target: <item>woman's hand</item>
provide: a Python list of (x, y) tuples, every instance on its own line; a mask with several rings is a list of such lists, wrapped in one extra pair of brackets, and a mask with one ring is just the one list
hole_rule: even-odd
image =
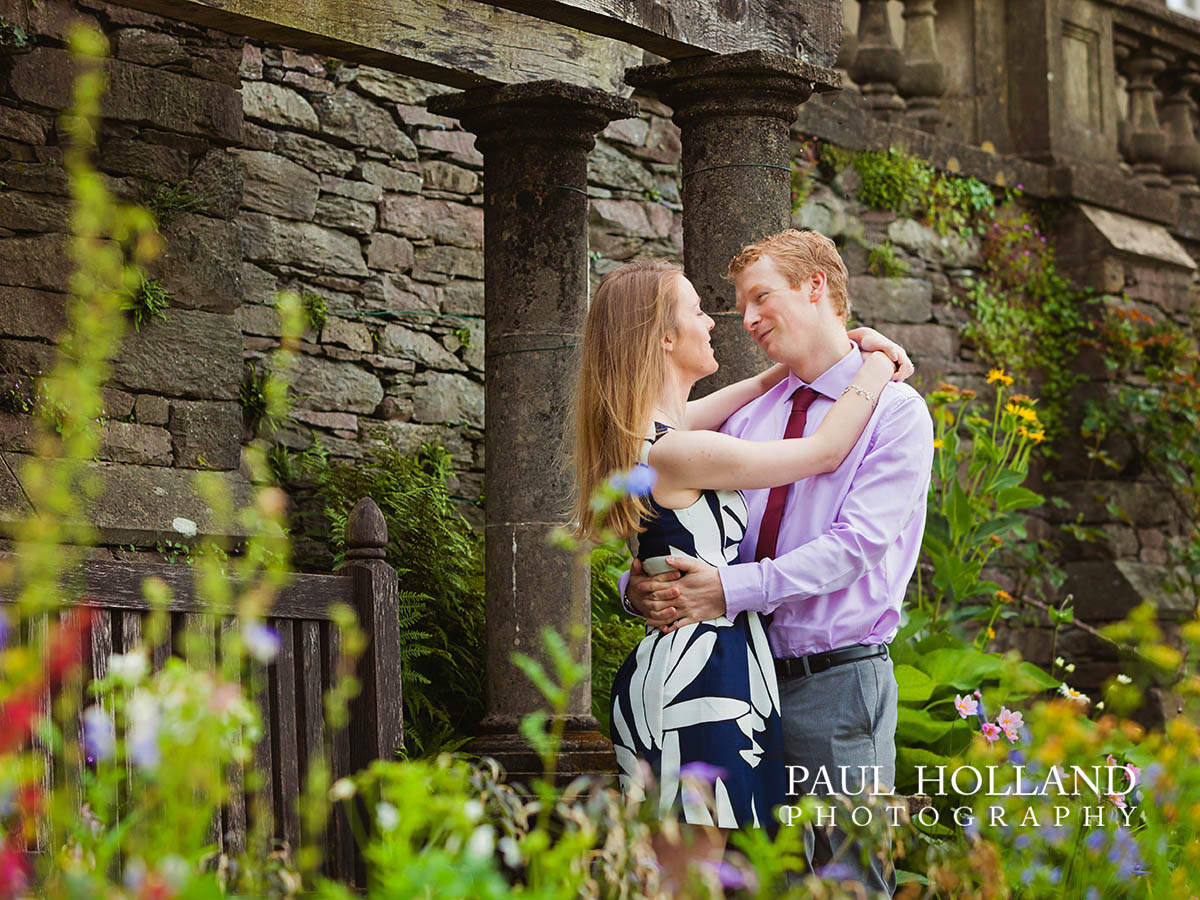
[(914, 367), (904, 348), (872, 328), (861, 326), (847, 332), (847, 336), (859, 346), (865, 358), (868, 353), (874, 351), (882, 352), (896, 364), (896, 370), (891, 380), (896, 381), (905, 381), (915, 372)]

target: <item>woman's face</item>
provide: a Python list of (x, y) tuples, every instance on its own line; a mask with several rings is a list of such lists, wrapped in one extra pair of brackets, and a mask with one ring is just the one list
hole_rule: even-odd
[(676, 303), (675, 328), (668, 336), (669, 358), (682, 373), (697, 380), (716, 371), (718, 367), (710, 341), (710, 333), (715, 324), (713, 319), (701, 309), (699, 297), (690, 281), (682, 275), (675, 277), (674, 291)]

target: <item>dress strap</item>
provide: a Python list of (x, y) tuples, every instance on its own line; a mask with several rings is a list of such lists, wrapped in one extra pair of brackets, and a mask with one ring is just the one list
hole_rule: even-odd
[(655, 442), (664, 435), (673, 429), (673, 427), (656, 421), (652, 423), (650, 432), (644, 437), (639, 457), (639, 461), (643, 464), (648, 465), (648, 458), (650, 449)]

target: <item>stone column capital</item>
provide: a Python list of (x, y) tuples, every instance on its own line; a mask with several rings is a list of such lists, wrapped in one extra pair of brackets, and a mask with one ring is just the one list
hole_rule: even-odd
[(707, 117), (737, 115), (773, 117), (783, 120), (789, 125), (795, 119), (797, 106), (807, 100), (813, 92), (841, 89), (841, 75), (835, 71), (768, 51), (748, 51), (743, 53), (687, 58), (666, 63), (626, 69), (626, 84), (653, 92), (674, 109), (674, 122), (682, 127), (688, 122)]
[(437, 114), (459, 119), (464, 127), (476, 135), (476, 146), (483, 154), (509, 143), (544, 143), (588, 151), (594, 146), (596, 136), (610, 121), (638, 116), (639, 108), (635, 101), (597, 90), (557, 81), (549, 80), (472, 89), (468, 91), (431, 97), (428, 101), (429, 110)]

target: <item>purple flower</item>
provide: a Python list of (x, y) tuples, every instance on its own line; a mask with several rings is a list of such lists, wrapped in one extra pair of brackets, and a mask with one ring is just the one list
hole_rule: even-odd
[(731, 890), (742, 890), (750, 887), (750, 883), (746, 873), (741, 869), (722, 859), (717, 866), (717, 875), (722, 887)]
[(92, 705), (85, 710), (82, 717), (85, 750), (90, 760), (98, 761), (108, 759), (114, 754), (116, 741), (114, 727), (108, 716), (100, 706)]
[(681, 766), (679, 773), (680, 777), (712, 784), (719, 778), (727, 777), (727, 771), (721, 767), (701, 761), (694, 761)]
[(816, 868), (815, 873), (819, 878), (838, 881), (851, 880), (855, 879), (855, 873), (851, 866), (843, 862), (833, 862)]
[(1083, 842), (1089, 851), (1095, 852), (1099, 852), (1105, 843), (1106, 837), (1105, 833), (1101, 830), (1097, 829), (1090, 832)]
[(637, 496), (644, 496), (650, 493), (657, 479), (657, 474), (655, 470), (646, 464), (638, 463), (629, 473), (625, 480), (625, 490), (630, 494)]
[(251, 623), (243, 629), (243, 640), (248, 653), (256, 660), (261, 663), (267, 664), (273, 661), (277, 655), (281, 646), (281, 640), (279, 635), (273, 628), (261, 623)]
[(0, 649), (2, 649), (7, 643), (10, 631), (7, 616), (0, 610)]

